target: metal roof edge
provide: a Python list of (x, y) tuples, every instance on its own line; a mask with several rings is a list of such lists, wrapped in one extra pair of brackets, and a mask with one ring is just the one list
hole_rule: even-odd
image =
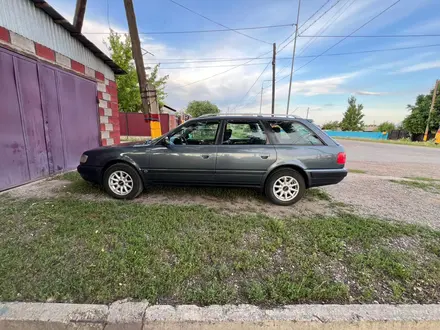
[(76, 39), (88, 49), (97, 57), (101, 59), (106, 65), (110, 67), (113, 72), (117, 75), (126, 74), (126, 72), (120, 67), (110, 58), (104, 53), (94, 44), (89, 40), (82, 34), (76, 30), (74, 26), (60, 14), (51, 6), (44, 0), (30, 0), (35, 6), (43, 11), (50, 16), (55, 23), (61, 25), (64, 29), (68, 31), (72, 37)]

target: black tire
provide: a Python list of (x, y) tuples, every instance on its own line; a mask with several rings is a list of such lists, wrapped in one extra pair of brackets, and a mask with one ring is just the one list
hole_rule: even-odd
[[(141, 178), (138, 172), (131, 166), (127, 164), (123, 163), (118, 163), (111, 166), (105, 171), (103, 178), (103, 185), (106, 192), (112, 197), (118, 199), (128, 199), (128, 200), (136, 198), (143, 190), (143, 183)], [(124, 172), (130, 176), (132, 180), (132, 189), (126, 194), (119, 194), (115, 193), (112, 189), (109, 184), (109, 179), (112, 174), (116, 172), (120, 172)]]
[[(301, 200), (304, 195), (306, 190), (306, 186), (304, 178), (300, 173), (292, 169), (286, 169), (282, 169), (274, 171), (269, 177), (266, 181), (264, 189), (265, 189), (265, 194), (268, 199), (273, 203), (279, 205), (285, 206), (292, 205)], [(276, 196), (273, 190), (274, 185), (278, 179), (283, 177), (290, 177), (296, 180), (299, 189), (298, 192), (294, 198), (290, 200), (282, 200)]]

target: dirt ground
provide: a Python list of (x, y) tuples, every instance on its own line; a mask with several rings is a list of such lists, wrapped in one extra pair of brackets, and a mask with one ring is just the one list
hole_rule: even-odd
[[(147, 189), (135, 202), (149, 205), (160, 204), (197, 205), (218, 209), (221, 213), (234, 214), (262, 214), (273, 217), (280, 217), (292, 216), (298, 218), (335, 215), (341, 212), (348, 212), (356, 214), (425, 225), (434, 228), (440, 228), (440, 191), (428, 191), (415, 187), (404, 186), (391, 180), (411, 180), (404, 177), (399, 177), (394, 169), (390, 170), (386, 165), (376, 164), (372, 166), (364, 166), (366, 174), (350, 173), (344, 181), (336, 185), (314, 189), (295, 205), (288, 207), (277, 206), (268, 202), (262, 194), (257, 191), (248, 189), (196, 188), (160, 187)], [(72, 197), (81, 199), (106, 200), (112, 200), (100, 188), (81, 181), (73, 183), (71, 181), (48, 179), (13, 189), (6, 193), (10, 196), (16, 198), (43, 198)], [(87, 193), (68, 191), (71, 184), (83, 185)], [(417, 165), (410, 170), (401, 174), (406, 175), (410, 173), (414, 176), (420, 173)], [(354, 168), (363, 169), (357, 162)]]
[[(302, 217), (309, 217), (319, 215), (334, 215), (341, 209), (349, 209), (343, 205), (339, 205), (337, 209), (331, 206), (331, 201), (307, 195), (293, 207), (286, 207), (275, 205), (266, 200), (262, 194), (255, 190), (249, 189), (225, 189), (225, 195), (231, 191), (237, 197), (232, 197), (216, 196), (210, 193), (210, 188), (186, 188), (174, 187), (154, 188), (155, 187), (145, 190), (134, 202), (148, 205), (161, 204), (188, 205), (199, 205), (217, 209), (221, 212), (231, 214), (263, 214), (273, 217), (283, 217), (287, 216)], [(7, 192), (8, 196), (15, 198), (48, 198), (73, 197), (84, 200), (113, 200), (96, 186), (92, 188), (95, 192), (83, 194), (69, 192), (68, 189), (72, 182), (65, 180), (54, 180), (49, 179), (36, 182), (13, 189)], [(222, 191), (222, 188), (212, 188), (216, 191)], [(90, 185), (90, 184), (84, 181), (84, 185)]]
[[(342, 141), (348, 156), (347, 168), (351, 171), (346, 179), (336, 185), (313, 189), (296, 205), (288, 207), (277, 206), (267, 201), (261, 193), (251, 189), (193, 188), (166, 188), (158, 187), (148, 188), (135, 202), (149, 205), (158, 204), (199, 205), (217, 209), (221, 212), (231, 214), (262, 214), (273, 217), (282, 217), (289, 216), (306, 218), (316, 216), (325, 216), (348, 212), (360, 215), (420, 224), (440, 229), (440, 150), (429, 148), (382, 144), (368, 142)], [(71, 181), (56, 179), (48, 179), (13, 189), (6, 193), (17, 198), (52, 198), (64, 196), (83, 199), (111, 200), (102, 190), (83, 181), (78, 176)], [(411, 186), (398, 183), (403, 180), (413, 180), (416, 184)], [(423, 189), (423, 185), (430, 185), (436, 189)], [(425, 178), (435, 179), (439, 181), (429, 181)]]

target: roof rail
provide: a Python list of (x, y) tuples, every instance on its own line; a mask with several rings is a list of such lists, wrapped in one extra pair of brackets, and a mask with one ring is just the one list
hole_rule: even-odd
[(218, 114), (205, 114), (198, 117), (197, 118), (207, 117), (220, 116), (247, 116), (266, 117), (284, 117), (297, 118), (301, 118), (301, 117), (293, 115), (279, 114), (273, 114), (245, 113), (235, 113), (231, 114), (225, 113), (220, 113)]

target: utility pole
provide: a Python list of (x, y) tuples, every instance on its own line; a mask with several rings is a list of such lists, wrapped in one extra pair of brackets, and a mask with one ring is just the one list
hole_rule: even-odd
[(276, 43), (273, 43), (273, 50), (272, 69), (272, 110), (271, 108), (272, 114), (274, 114), (275, 106), (275, 78), (276, 60)]
[(436, 80), (436, 84), (435, 85), (433, 94), (432, 101), (428, 118), (425, 132), (423, 140), (426, 141), (427, 141), (429, 132), (429, 127), (432, 114), (434, 111), (434, 107), (438, 90), (440, 80)]
[(309, 108), (308, 106), (307, 111), (306, 119), (308, 119), (309, 115), (310, 106)]
[(159, 111), (156, 98), (156, 92), (148, 83), (144, 64), (135, 14), (132, 0), (124, 0), (124, 4), (127, 18), (132, 46), (132, 52), (136, 67), (142, 103), (142, 112), (144, 113), (146, 122), (150, 122), (151, 138), (155, 138), (161, 136), (161, 131)]
[(298, 0), (298, 7), (297, 18), (295, 35), (293, 51), (291, 69), (290, 78), (288, 94), (287, 103), (287, 108), (286, 113), (288, 116), (290, 104), (291, 90), (293, 76), (294, 64), (296, 49), (297, 40), (298, 36), (299, 20), (300, 14), (301, 0)]
[(75, 28), (78, 32), (81, 32), (83, 24), (86, 8), (87, 0), (77, 0), (76, 5), (75, 13), (74, 17), (73, 24)]
[(260, 109), (259, 113), (261, 116), (262, 111), (262, 107), (263, 91), (263, 87), (264, 81), (262, 82), (261, 91), (260, 105)]

